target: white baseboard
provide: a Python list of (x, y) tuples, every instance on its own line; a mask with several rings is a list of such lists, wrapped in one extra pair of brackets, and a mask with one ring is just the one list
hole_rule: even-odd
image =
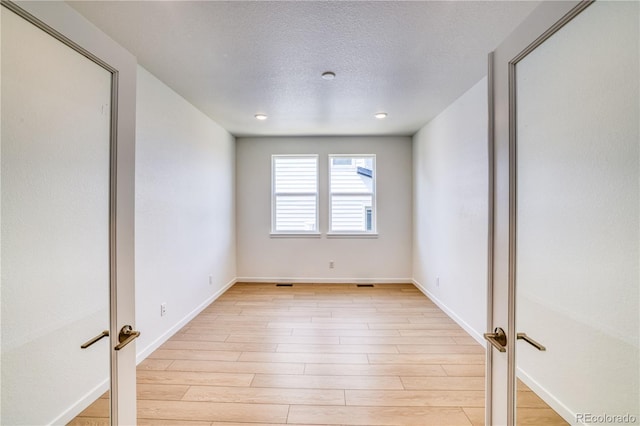
[(402, 284), (413, 283), (412, 278), (317, 278), (295, 277), (238, 277), (235, 282), (264, 283), (308, 283), (331, 284), (393, 284), (397, 283)]
[(440, 300), (417, 281), (414, 279), (412, 281), (415, 286), (431, 300), (451, 318), (475, 339), (478, 343), (484, 347), (486, 343), (482, 333), (477, 331), (466, 322), (454, 312), (444, 303)]
[(91, 390), (84, 396), (69, 407), (51, 422), (52, 425), (64, 424), (65, 425), (70, 422), (79, 414), (99, 398), (107, 391), (109, 390), (109, 378), (108, 378)]
[(585, 423), (577, 422), (577, 415), (559, 400), (525, 372), (518, 367), (517, 368), (517, 377), (534, 392), (554, 410), (570, 424), (572, 425), (577, 424), (583, 425)]
[(136, 364), (138, 364), (148, 357), (153, 352), (169, 339), (172, 336), (200, 313), (208, 306), (230, 288), (234, 284), (239, 280), (237, 278), (232, 280), (211, 296), (204, 301), (167, 331), (161, 335), (146, 347), (138, 352), (136, 358)]

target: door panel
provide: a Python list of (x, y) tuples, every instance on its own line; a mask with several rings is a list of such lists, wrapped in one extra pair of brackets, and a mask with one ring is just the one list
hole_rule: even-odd
[(507, 335), (506, 352), (499, 352), (487, 343), (487, 359), (486, 424), (503, 425), (512, 425), (515, 420), (515, 324), (514, 296), (511, 285), (513, 273), (511, 258), (515, 223), (514, 216), (515, 199), (511, 182), (514, 172), (510, 165), (513, 153), (511, 135), (510, 83), (511, 61), (523, 52), (538, 38), (580, 3), (576, 1), (544, 2), (533, 11), (522, 24), (489, 55), (490, 68), (489, 81), (490, 118), (489, 123), (490, 149), (490, 159), (491, 205), (489, 222), (491, 231), (489, 257), (488, 321), (487, 328), (490, 333), (497, 327), (503, 328)]
[(87, 402), (98, 397), (109, 388), (109, 339), (103, 339), (87, 349), (81, 349), (80, 345), (109, 327), (109, 178), (111, 74), (12, 12), (2, 8), (2, 247), (2, 424), (45, 424), (66, 421)]
[[(113, 119), (114, 74), (67, 38), (14, 4), (3, 3), (2, 14), (2, 131), (1, 147), (2, 269), (1, 304), (2, 402), (0, 417), (1, 424), (60, 424), (68, 421), (109, 388), (110, 374), (117, 374), (112, 343), (117, 337), (104, 338), (83, 350), (80, 345), (106, 330), (116, 329), (116, 303), (110, 304), (111, 292), (116, 295), (119, 284), (132, 286), (127, 280), (116, 281), (114, 273), (116, 257), (129, 254), (126, 243), (133, 240), (122, 232), (118, 249), (114, 244), (116, 216), (126, 223), (127, 203), (117, 213), (113, 208), (115, 184), (114, 171), (121, 168), (110, 155), (122, 128)], [(53, 27), (74, 29), (66, 35), (81, 39), (87, 37), (85, 30), (63, 4), (31, 4), (23, 5), (35, 9), (42, 20), (51, 17)], [(105, 44), (93, 33), (90, 40), (105, 52)], [(133, 317), (132, 305), (125, 304), (123, 317)], [(108, 398), (100, 416), (109, 417)], [(133, 367), (132, 354), (127, 351), (126, 358)], [(128, 181), (123, 178), (117, 185), (124, 188)], [(127, 370), (127, 362), (120, 362), (120, 370)], [(129, 154), (128, 143), (123, 143), (124, 153)], [(129, 294), (123, 286), (120, 293)], [(122, 268), (127, 274), (127, 261)], [(135, 400), (128, 406), (135, 407)]]
[(542, 352), (520, 339), (516, 351), (517, 376), (572, 423), (579, 413), (638, 414), (640, 368), (638, 313), (639, 277), (638, 269), (640, 216), (638, 104), (638, 4), (634, 2), (621, 3), (595, 2), (516, 65), (517, 112), (516, 167), (516, 327), (547, 347)]
[[(496, 51), (494, 64), (495, 128), (495, 208), (493, 310), (494, 326), (507, 326), (507, 355), (492, 353), (493, 397), (493, 424), (524, 423), (523, 415), (537, 416), (538, 421), (562, 423), (562, 419), (541, 402), (548, 404), (570, 424), (588, 423), (587, 415), (631, 415), (638, 423), (638, 379), (640, 375), (638, 347), (640, 193), (638, 63), (638, 2), (585, 2), (578, 4), (543, 3)], [(542, 351), (515, 337), (523, 332), (546, 347)], [(534, 392), (520, 392), (517, 408), (515, 402), (516, 381)]]

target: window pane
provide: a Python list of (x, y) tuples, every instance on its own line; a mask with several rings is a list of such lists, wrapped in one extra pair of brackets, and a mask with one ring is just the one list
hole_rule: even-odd
[(332, 160), (332, 165), (351, 165), (353, 160), (352, 158), (344, 157), (334, 157)]
[(274, 158), (274, 166), (275, 170), (274, 175), (275, 182), (274, 191), (277, 193), (299, 193), (304, 192), (308, 193), (317, 191), (317, 157), (294, 157), (290, 158), (284, 157)]
[(329, 182), (330, 190), (331, 232), (375, 232), (375, 215), (373, 203), (375, 195), (375, 156), (330, 156), (330, 175)]
[(371, 231), (371, 228), (367, 229), (367, 210), (372, 211), (372, 205), (373, 197), (370, 195), (332, 195), (331, 200), (331, 208), (332, 216), (331, 220), (332, 226), (332, 231), (340, 232), (343, 231)]
[(334, 157), (331, 162), (330, 183), (330, 191), (333, 193), (373, 193), (373, 158), (369, 157), (363, 158), (354, 158)]
[(316, 231), (316, 196), (300, 196), (278, 195), (275, 200), (276, 206), (275, 231)]

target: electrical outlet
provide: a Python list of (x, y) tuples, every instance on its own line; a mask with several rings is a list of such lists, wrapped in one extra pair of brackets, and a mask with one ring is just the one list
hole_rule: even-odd
[(162, 303), (160, 306), (160, 315), (163, 316), (167, 313), (166, 312), (167, 307), (166, 303)]
[(209, 277), (209, 285), (212, 285), (213, 283), (213, 278), (211, 274)]
[(438, 287), (439, 289), (440, 285), (440, 279), (438, 276), (436, 279), (436, 287)]
[(329, 262), (329, 267), (330, 269), (334, 269), (334, 261), (332, 260), (330, 261)]

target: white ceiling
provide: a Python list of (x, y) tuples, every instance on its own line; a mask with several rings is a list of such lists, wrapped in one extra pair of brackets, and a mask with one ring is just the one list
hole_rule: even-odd
[[(487, 54), (497, 46), (539, 2), (507, 1), (456, 2), (452, 1), (290, 1), (71, 1), (71, 5), (136, 56), (140, 64), (236, 136), (263, 135), (411, 135), (445, 108), (485, 75)], [(320, 75), (329, 70), (337, 73), (334, 81), (323, 80)], [(388, 118), (379, 121), (372, 116), (379, 111), (388, 112)], [(254, 118), (255, 113), (265, 113), (270, 118), (261, 122)]]

